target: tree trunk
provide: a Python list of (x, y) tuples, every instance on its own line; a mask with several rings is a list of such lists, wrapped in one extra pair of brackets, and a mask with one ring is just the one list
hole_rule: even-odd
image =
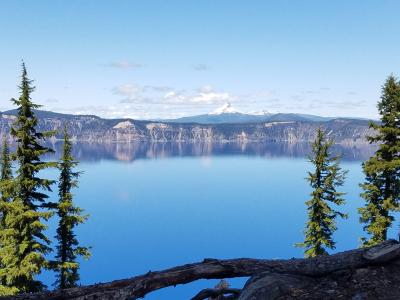
[(264, 272), (304, 276), (315, 278), (342, 270), (359, 268), (379, 264), (383, 264), (400, 257), (400, 245), (397, 241), (389, 240), (377, 246), (367, 249), (357, 249), (331, 255), (305, 259), (271, 260), (245, 258), (221, 260), (213, 259), (206, 259), (201, 262), (171, 268), (163, 271), (153, 272), (131, 278), (109, 282), (57, 291), (35, 294), (28, 294), (11, 297), (5, 297), (1, 299), (25, 299), (29, 300), (44, 299), (52, 300), (65, 299), (87, 300), (112, 299), (138, 299), (153, 291), (163, 288), (180, 284), (186, 284), (199, 279), (216, 279), (253, 276)]

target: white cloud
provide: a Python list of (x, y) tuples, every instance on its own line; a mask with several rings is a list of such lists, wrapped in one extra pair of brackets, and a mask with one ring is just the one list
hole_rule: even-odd
[(163, 96), (164, 102), (171, 103), (181, 103), (185, 101), (186, 99), (182, 92), (176, 91), (169, 91)]
[(234, 100), (234, 98), (230, 93), (217, 91), (212, 87), (207, 85), (197, 89), (192, 92), (189, 92), (185, 90), (177, 90), (164, 86), (155, 86), (147, 85), (143, 86), (135, 84), (123, 84), (112, 89), (113, 94), (124, 97), (120, 101), (120, 103), (143, 103), (185, 105), (193, 105), (195, 104), (200, 105), (219, 104)]
[(220, 104), (225, 102), (230, 101), (235, 98), (227, 92), (220, 92), (216, 91), (210, 86), (204, 86), (200, 88), (195, 90), (194, 89), (194, 93), (189, 93), (184, 90), (176, 91), (178, 90), (170, 90), (163, 95), (162, 100), (164, 103), (173, 104), (201, 105), (214, 104)]
[(204, 85), (206, 86), (203, 86), (197, 89), (198, 92), (203, 93), (209, 93), (214, 92), (214, 88), (213, 87), (209, 85)]
[(228, 93), (224, 92), (217, 92), (210, 86), (203, 86), (203, 87), (199, 89), (198, 94), (194, 96), (191, 100), (192, 102), (197, 103), (209, 104), (222, 103), (229, 101), (230, 101), (234, 98)]

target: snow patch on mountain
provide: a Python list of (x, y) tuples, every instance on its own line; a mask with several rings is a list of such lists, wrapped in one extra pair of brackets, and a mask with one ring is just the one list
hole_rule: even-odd
[(273, 114), (276, 114), (276, 112), (272, 112), (265, 109), (256, 111), (255, 110), (246, 112), (243, 112), (233, 107), (231, 103), (227, 102), (222, 106), (207, 114), (209, 115), (213, 115), (232, 114), (239, 114), (253, 116), (269, 116)]
[(212, 112), (209, 113), (209, 115), (215, 115), (226, 114), (241, 113), (241, 112), (234, 108), (232, 106), (230, 102), (228, 102), (223, 105), (223, 106), (218, 108)]
[(276, 112), (272, 112), (264, 109), (260, 111), (250, 111), (245, 114), (251, 115), (258, 116), (267, 116), (278, 113)]

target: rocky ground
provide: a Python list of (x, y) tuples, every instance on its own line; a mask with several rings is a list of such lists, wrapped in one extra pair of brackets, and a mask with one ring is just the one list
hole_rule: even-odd
[(244, 300), (267, 299), (319, 299), (350, 299), (354, 300), (375, 299), (400, 299), (400, 259), (387, 264), (353, 269), (348, 269), (335, 272), (326, 276), (314, 278), (307, 276), (302, 276), (268, 273), (260, 274), (253, 277), (248, 281), (237, 299)]

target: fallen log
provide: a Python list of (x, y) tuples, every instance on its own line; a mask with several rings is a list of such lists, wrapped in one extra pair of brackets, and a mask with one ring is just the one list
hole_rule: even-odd
[(28, 294), (11, 297), (5, 297), (1, 299), (25, 299), (29, 300), (46, 299), (52, 300), (67, 299), (83, 300), (106, 299), (138, 299), (153, 291), (163, 288), (180, 284), (186, 284), (199, 279), (216, 279), (240, 277), (247, 277), (266, 272), (280, 274), (286, 274), (313, 277), (318, 277), (342, 270), (359, 268), (376, 264), (383, 264), (400, 257), (400, 244), (394, 240), (389, 240), (377, 246), (367, 249), (357, 249), (339, 253), (332, 255), (306, 259), (271, 260), (246, 258), (219, 260), (215, 259), (206, 259), (198, 263), (189, 264), (160, 271), (152, 272), (132, 278), (68, 289), (35, 294)]

